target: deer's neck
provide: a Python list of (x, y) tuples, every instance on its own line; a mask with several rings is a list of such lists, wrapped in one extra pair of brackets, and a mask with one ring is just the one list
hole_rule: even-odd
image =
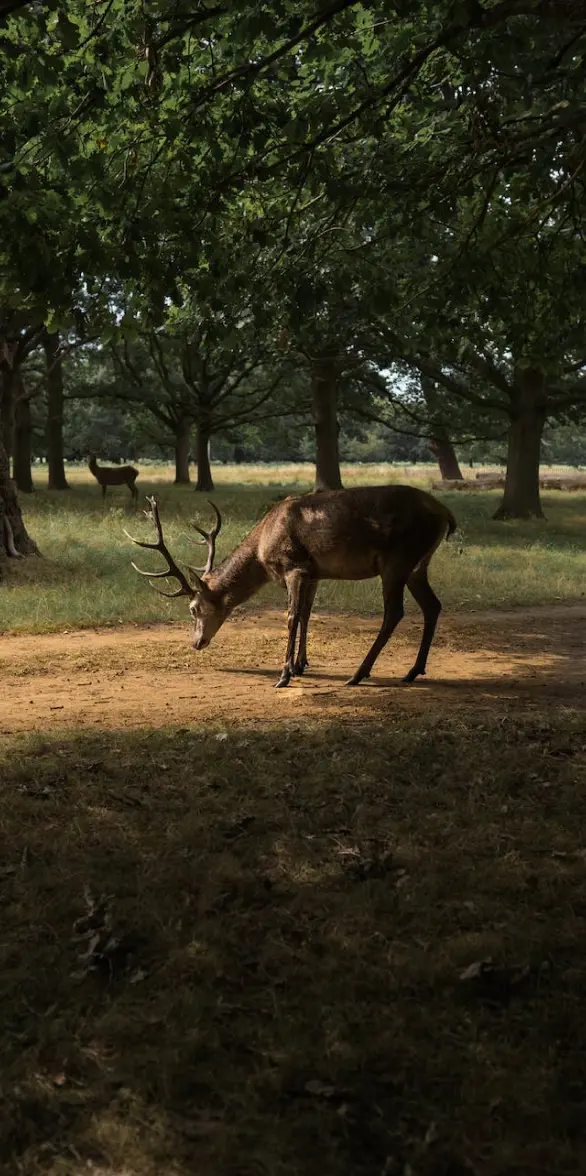
[(212, 591), (220, 595), (228, 613), (247, 600), (262, 588), (268, 581), (267, 572), (259, 560), (255, 541), (250, 542), (253, 536), (248, 536), (207, 578), (207, 582)]

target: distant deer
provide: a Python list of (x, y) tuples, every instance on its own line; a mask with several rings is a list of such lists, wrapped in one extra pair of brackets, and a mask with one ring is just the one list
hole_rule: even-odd
[[(180, 583), (177, 592), (162, 592), (163, 596), (188, 596), (193, 630), (193, 645), (198, 651), (206, 647), (232, 611), (270, 581), (281, 583), (288, 592), (288, 638), (285, 661), (277, 687), (286, 687), (293, 675), (302, 675), (307, 665), (307, 628), (319, 580), (357, 580), (382, 577), (384, 615), (379, 634), (356, 673), (346, 684), (354, 686), (369, 676), (375, 662), (404, 613), (404, 591), (406, 586), (424, 614), (424, 631), (415, 663), (403, 680), (408, 683), (426, 672), (426, 664), (442, 605), (428, 583), (428, 566), (437, 547), (458, 525), (449, 509), (429, 494), (411, 486), (359, 487), (290, 497), (272, 507), (232, 553), (214, 570), (215, 543), (223, 520), (212, 502), (217, 522), (209, 533), (194, 525), (208, 547), (206, 568), (188, 568), (191, 580), (176, 565), (165, 544), (156, 499), (146, 497), (151, 509), (144, 514), (156, 524), (157, 542), (143, 542), (124, 532), (138, 546), (161, 552), (168, 564), (166, 570), (151, 572), (132, 567), (150, 579), (173, 577)], [(296, 656), (296, 641), (298, 628), (301, 636)]]
[(108, 486), (115, 486), (126, 485), (131, 493), (133, 500), (137, 501), (138, 493), (135, 484), (138, 474), (138, 470), (129, 465), (114, 467), (99, 466), (95, 454), (90, 454), (88, 458), (88, 465), (91, 472), (101, 486), (104, 500)]

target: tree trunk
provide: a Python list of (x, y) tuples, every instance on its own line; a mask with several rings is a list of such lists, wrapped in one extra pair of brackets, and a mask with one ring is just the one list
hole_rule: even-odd
[(440, 430), (436, 427), (435, 436), (429, 441), (429, 447), (438, 464), (442, 480), (464, 480), (456, 454), (448, 434), (440, 435)]
[(334, 356), (318, 356), (312, 360), (311, 375), (312, 407), (312, 416), (315, 430), (316, 448), (316, 465), (315, 490), (342, 488), (339, 459), (337, 405), (338, 370)]
[(54, 490), (69, 490), (64, 468), (63, 443), (63, 381), (62, 360), (58, 356), (60, 341), (59, 334), (56, 332), (51, 334), (46, 333), (43, 342), (46, 360), (47, 378), (47, 401), (48, 405), (46, 434), (47, 438), (48, 474), (48, 488)]
[(175, 436), (175, 484), (190, 484), (190, 479), (189, 460), (190, 454), (191, 432), (191, 422), (180, 421), (177, 425)]
[(13, 475), (19, 492), (29, 493), (34, 490), (31, 467), (32, 455), (32, 424), (30, 399), (26, 394), (21, 378), (16, 376), (16, 388), (14, 434)]
[(210, 492), (214, 490), (214, 485), (211, 468), (210, 459), (210, 433), (209, 426), (199, 421), (196, 427), (196, 446), (197, 478), (196, 491)]
[(442, 419), (440, 411), (440, 403), (435, 384), (429, 377), (421, 376), (421, 385), (426, 405), (432, 419), (432, 426), (433, 433), (429, 443), (429, 448), (438, 463), (442, 480), (464, 480), (458, 461), (447, 427)]
[(493, 517), (499, 520), (515, 518), (544, 518), (540, 500), (539, 476), (541, 441), (547, 414), (547, 404), (544, 373), (536, 369), (526, 368), (516, 371), (511, 402), (511, 416), (509, 430), (505, 486), (503, 499)]
[[(4, 445), (0, 425), (0, 564), (6, 556), (23, 555), (38, 553), (38, 549), (27, 533), (17, 501), (15, 484), (10, 477), (10, 466), (8, 454)], [(5, 396), (13, 397), (14, 371), (3, 364), (0, 373), (0, 422), (5, 419)]]
[(5, 451), (9, 461), (13, 454), (14, 432), (14, 407), (17, 379), (17, 371), (7, 364), (2, 364), (0, 371), (0, 431)]

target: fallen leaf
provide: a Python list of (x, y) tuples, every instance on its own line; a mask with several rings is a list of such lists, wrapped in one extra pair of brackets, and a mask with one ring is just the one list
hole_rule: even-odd
[(484, 960), (474, 962), (460, 974), (460, 981), (468, 981), (476, 979), (485, 973), (485, 971), (492, 969), (492, 957), (488, 957)]
[(326, 1083), (319, 1079), (313, 1079), (306, 1082), (305, 1087), (307, 1093), (317, 1097), (332, 1098), (336, 1092), (335, 1087)]
[(138, 983), (147, 978), (148, 974), (145, 970), (139, 967), (134, 970), (130, 975), (128, 979), (130, 984), (134, 985)]

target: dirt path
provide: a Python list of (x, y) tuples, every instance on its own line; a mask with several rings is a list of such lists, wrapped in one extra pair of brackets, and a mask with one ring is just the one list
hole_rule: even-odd
[(0, 637), (0, 733), (75, 727), (126, 728), (211, 721), (215, 725), (235, 721), (279, 722), (288, 717), (335, 718), (376, 712), (395, 720), (400, 714), (462, 708), (480, 710), (517, 708), (543, 710), (554, 704), (582, 709), (586, 682), (586, 606), (565, 606), (514, 612), (444, 615), (430, 660), (429, 676), (408, 689), (397, 685), (397, 678), (411, 666), (421, 631), (420, 619), (410, 614), (378, 661), (374, 680), (354, 690), (343, 685), (361, 659), (377, 629), (376, 620), (316, 614), (310, 633), (310, 672), (281, 692), (273, 689), (284, 652), (285, 628), (282, 613), (264, 612), (234, 617), (221, 631), (211, 649), (198, 655), (191, 650), (186, 626), (137, 626), (97, 631), (87, 630), (40, 636)]

